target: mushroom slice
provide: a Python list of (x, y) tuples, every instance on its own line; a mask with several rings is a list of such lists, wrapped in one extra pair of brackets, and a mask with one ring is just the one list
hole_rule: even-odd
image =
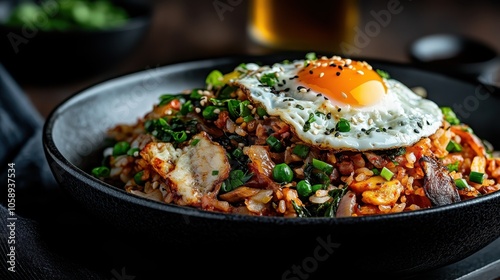
[(170, 190), (174, 193), (176, 202), (181, 205), (201, 206), (201, 197), (215, 190), (229, 176), (230, 168), (225, 149), (217, 143), (212, 141), (206, 132), (200, 132), (192, 138), (191, 143), (184, 148), (181, 155), (176, 162), (175, 169), (166, 175), (166, 179), (169, 184)]
[(422, 167), (425, 174), (424, 179), (424, 190), (427, 196), (435, 207), (436, 206), (444, 205), (460, 201), (460, 197), (453, 180), (444, 166), (435, 158), (426, 156), (422, 156), (419, 161), (419, 162)]

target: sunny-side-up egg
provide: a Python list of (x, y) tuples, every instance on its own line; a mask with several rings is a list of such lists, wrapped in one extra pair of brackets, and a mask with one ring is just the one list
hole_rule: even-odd
[(416, 94), (402, 83), (394, 79), (383, 77), (366, 62), (333, 56), (329, 58), (324, 57), (312, 60), (296, 60), (289, 63), (276, 63), (272, 65), (260, 66), (248, 63), (245, 74), (232, 81), (247, 93), (250, 100), (263, 106), (269, 115), (277, 116), (290, 125), (297, 136), (304, 142), (323, 149), (362, 151), (384, 149), (390, 149), (412, 145), (424, 137), (431, 136), (442, 124), (442, 113), (437, 104)]

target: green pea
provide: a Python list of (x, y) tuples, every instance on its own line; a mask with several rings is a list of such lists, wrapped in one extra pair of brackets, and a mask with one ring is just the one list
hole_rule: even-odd
[(144, 180), (143, 182), (142, 177), (144, 173), (144, 171), (141, 171), (137, 173), (134, 176), (134, 180), (137, 185), (140, 185), (144, 184)]
[(275, 181), (282, 183), (287, 183), (292, 181), (293, 179), (293, 172), (291, 168), (285, 163), (281, 163), (274, 166), (272, 173), (273, 177)]
[(132, 148), (128, 150), (127, 153), (128, 156), (134, 156), (135, 158), (137, 152), (137, 155), (139, 155), (140, 149), (138, 148)]
[(298, 182), (296, 187), (298, 195), (302, 197), (306, 197), (310, 196), (313, 192), (312, 191), (312, 187), (308, 180), (302, 180)]
[(121, 142), (116, 143), (113, 148), (113, 156), (117, 156), (126, 154), (129, 149), (130, 149), (130, 145), (128, 142), (124, 141), (119, 141)]
[(100, 178), (108, 177), (110, 173), (110, 169), (108, 167), (104, 166), (101, 166), (93, 168), (91, 172), (93, 176)]

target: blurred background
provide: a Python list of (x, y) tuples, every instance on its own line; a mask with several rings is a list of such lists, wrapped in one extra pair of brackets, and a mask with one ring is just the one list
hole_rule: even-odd
[[(40, 56), (50, 57), (50, 63), (29, 59), (28, 64), (15, 64), (9, 69), (16, 72), (15, 78), (42, 115), (46, 117), (54, 107), (67, 97), (89, 86), (111, 78), (164, 65), (185, 61), (243, 54), (266, 54), (283, 50), (300, 50), (335, 53), (340, 55), (406, 63), (415, 62), (410, 53), (410, 45), (423, 36), (434, 34), (457, 34), (482, 42), (496, 53), (500, 51), (500, 2), (492, 0), (445, 0), (441, 1), (423, 0), (331, 1), (329, 5), (322, 2), (279, 0), (270, 1), (248, 0), (134, 0), (132, 4), (150, 8), (146, 21), (135, 25), (144, 27), (139, 32), (132, 27), (128, 27), (137, 43), (130, 43), (123, 37), (121, 43), (109, 42), (103, 47), (93, 46), (91, 37), (78, 41), (79, 50), (70, 45), (58, 50), (60, 55), (49, 52), (61, 45), (54, 36), (44, 39), (49, 46)], [(5, 40), (12, 31), (3, 30), (2, 41), (3, 60), (19, 56), (44, 35), (26, 29), (18, 31), (21, 38), (11, 38), (5, 45)], [(82, 68), (80, 57), (100, 68), (66, 77), (53, 70), (59, 60), (66, 61), (63, 73), (72, 73), (72, 68)], [(472, 48), (473, 53), (461, 58), (460, 62), (475, 63), (475, 59), (483, 62), (493, 60), (484, 49)], [(0, 19), (5, 18), (16, 1), (0, 0)], [(434, 42), (429, 45), (444, 53), (450, 53), (443, 44)], [(130, 47), (125, 53), (107, 64), (106, 58)], [(18, 54), (10, 54), (13, 42), (18, 46)], [(283, 32), (285, 41), (280, 41), (278, 32)], [(68, 0), (51, 0), (54, 5)], [(26, 69), (38, 68), (36, 75)], [(100, 36), (107, 38), (114, 35), (110, 33)], [(91, 56), (85, 58), (85, 50), (89, 51)], [(500, 81), (497, 75), (489, 80)], [(77, 34), (76, 37), (81, 38), (88, 35)], [(431, 49), (424, 45), (423, 52)], [(53, 12), (58, 6), (51, 6)]]

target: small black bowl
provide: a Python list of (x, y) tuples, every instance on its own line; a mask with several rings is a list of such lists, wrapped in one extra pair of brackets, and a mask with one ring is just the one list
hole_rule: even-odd
[[(231, 57), (181, 63), (131, 74), (106, 81), (75, 94), (57, 107), (48, 117), (43, 130), (44, 150), (53, 174), (64, 190), (82, 207), (113, 228), (132, 243), (141, 245), (141, 259), (147, 264), (138, 268), (145, 275), (163, 274), (170, 266), (192, 277), (234, 279), (235, 275), (244, 279), (329, 279), (341, 274), (357, 278), (364, 276), (406, 277), (454, 263), (471, 255), (500, 237), (500, 192), (448, 205), (417, 211), (365, 217), (327, 218), (300, 218), (262, 217), (216, 213), (159, 202), (136, 196), (98, 180), (90, 174), (90, 168), (99, 162), (105, 138), (105, 130), (119, 123), (131, 123), (149, 111), (160, 95), (204, 86), (205, 77), (214, 68), (226, 73), (241, 63), (252, 62), (269, 63), (304, 57), (304, 53), (295, 56), (283, 55)], [(421, 86), (427, 90), (428, 98), (443, 106), (463, 101), (467, 115), (460, 115), (480, 137), (491, 140), (491, 144), (500, 148), (500, 130), (493, 123), (497, 117), (500, 99), (486, 92), (477, 85), (408, 66), (381, 61), (368, 60), (373, 67), (386, 70), (392, 76), (410, 87)], [(466, 104), (477, 93), (474, 108)], [(123, 244), (125, 250), (131, 244)]]
[(457, 34), (444, 34), (434, 34), (422, 37), (411, 43), (409, 49), (409, 54), (411, 61), (420, 67), (424, 67), (430, 70), (437, 71), (462, 78), (474, 80), (493, 65), (500, 62), (497, 52), (491, 47), (484, 43), (472, 38)]
[[(110, 69), (115, 66), (135, 49), (146, 34), (151, 24), (152, 8), (148, 1), (117, 0), (113, 2), (127, 11), (130, 17), (125, 24), (115, 27), (95, 31), (79, 30), (57, 31), (44, 31), (36, 27), (25, 26), (19, 27), (8, 26), (2, 23), (0, 28), (0, 61), (16, 80), (21, 81), (40, 83), (49, 83), (55, 81), (67, 81), (101, 73)], [(8, 15), (15, 6), (16, 1), (12, 1), (6, 6), (8, 11), (3, 15)]]

